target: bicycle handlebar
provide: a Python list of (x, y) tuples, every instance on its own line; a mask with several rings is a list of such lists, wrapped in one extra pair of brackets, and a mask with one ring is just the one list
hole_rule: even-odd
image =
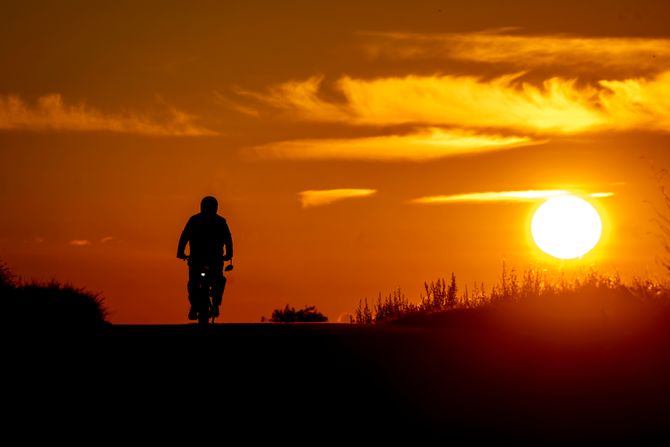
[[(229, 263), (226, 267), (225, 265), (224, 271), (229, 271), (233, 270), (233, 266), (232, 259), (229, 259), (228, 261)], [(188, 262), (191, 260), (191, 256), (190, 255), (186, 255), (184, 258), (180, 258), (184, 261)], [(223, 261), (223, 263), (224, 265), (226, 261)]]

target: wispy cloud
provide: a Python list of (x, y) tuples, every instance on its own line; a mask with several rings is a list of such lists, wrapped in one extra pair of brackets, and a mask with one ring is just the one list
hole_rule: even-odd
[[(242, 114), (256, 118), (260, 118), (260, 113), (258, 109), (242, 103), (239, 101), (230, 98), (217, 91), (213, 92), (214, 97), (214, 101), (221, 106), (238, 112)], [(238, 91), (239, 94), (244, 94), (244, 92)]]
[[(335, 85), (345, 99), (339, 102), (328, 102), (318, 97), (320, 78), (309, 78), (302, 85), (294, 81), (274, 89), (266, 96), (255, 94), (256, 99), (291, 113), (295, 119), (331, 122), (344, 122), (351, 125), (395, 126), (402, 125), (455, 127), (465, 129), (500, 129), (508, 131), (546, 134), (571, 134), (598, 130), (642, 128), (670, 131), (670, 70), (649, 78), (603, 80), (594, 84), (579, 84), (576, 80), (553, 77), (538, 85), (520, 80), (520, 73), (489, 79), (473, 76), (410, 76), (373, 79), (355, 79), (344, 75)], [(304, 92), (296, 96), (293, 91)]]
[(366, 40), (362, 47), (371, 57), (397, 59), (418, 59), (422, 58), (463, 60), (494, 64), (506, 63), (525, 68), (553, 65), (569, 66), (576, 68), (600, 67), (654, 71), (670, 66), (670, 38), (614, 37), (589, 37), (565, 35), (530, 35), (514, 34), (507, 29), (488, 32), (437, 34), (388, 33), (367, 32), (362, 34)]
[(300, 200), (303, 208), (327, 205), (337, 201), (353, 198), (357, 198), (370, 196), (376, 193), (376, 190), (372, 189), (344, 188), (339, 189), (317, 190), (307, 190), (299, 193)]
[(77, 239), (73, 240), (70, 240), (69, 243), (71, 245), (81, 247), (91, 245), (91, 241), (87, 240)]
[(612, 192), (595, 192), (597, 193), (593, 193), (589, 194), (590, 197), (597, 198), (605, 198), (614, 196), (614, 193)]
[(614, 80), (604, 80), (599, 83), (603, 89), (599, 95), (599, 105), (605, 114), (611, 127), (626, 128), (644, 128), (670, 132), (670, 71), (666, 71), (651, 79), (640, 78), (636, 79)]
[[(483, 62), (497, 63), (509, 73), (495, 77), (472, 74), (455, 74), (413, 75), (357, 78), (346, 74), (327, 83), (321, 75), (274, 85), (264, 92), (253, 92), (240, 89), (235, 92), (254, 105), (251, 110), (273, 112), (297, 121), (335, 123), (356, 127), (380, 128), (380, 135), (356, 138), (304, 138), (272, 143), (252, 148), (252, 152), (264, 157), (295, 159), (317, 159), (421, 161), (468, 154), (476, 154), (545, 142), (555, 136), (611, 131), (636, 130), (670, 131), (670, 38), (598, 38), (558, 35), (531, 36), (514, 34), (512, 29), (489, 32), (430, 35), (391, 33), (363, 33), (371, 55), (395, 58), (443, 57), (478, 62), (468, 67), (480, 70)], [(568, 71), (553, 70), (556, 75), (546, 75), (547, 71), (527, 72), (538, 67), (560, 66), (568, 67)], [(588, 65), (601, 67), (584, 78), (580, 67)]]
[(328, 159), (333, 160), (425, 161), (441, 158), (497, 151), (543, 142), (526, 137), (479, 134), (462, 131), (448, 131), (435, 128), (420, 130), (412, 134), (345, 139), (311, 139), (275, 142), (249, 149), (252, 153), (263, 158), (272, 158), (306, 160)]
[(293, 80), (271, 87), (267, 93), (261, 93), (240, 89), (235, 90), (237, 94), (251, 98), (276, 108), (286, 110), (300, 118), (312, 121), (336, 122), (341, 121), (347, 122), (351, 120), (350, 112), (340, 105), (329, 102), (319, 97), (323, 76), (314, 76), (304, 80)]
[(49, 94), (39, 98), (35, 104), (29, 104), (18, 96), (0, 96), (0, 129), (11, 130), (27, 129), (32, 130), (98, 131), (104, 131), (159, 136), (194, 136), (217, 135), (215, 132), (196, 125), (193, 116), (174, 108), (168, 108), (166, 118), (161, 121), (137, 114), (108, 114), (95, 109), (82, 103), (67, 105), (60, 94)]
[[(565, 190), (523, 190), (521, 191), (508, 191), (482, 192), (448, 195), (427, 196), (411, 200), (412, 203), (423, 204), (467, 203), (488, 202), (532, 202), (564, 195), (573, 194), (569, 191)], [(609, 197), (615, 194), (611, 192), (599, 192), (586, 194), (586, 196), (593, 197)]]
[(602, 124), (603, 119), (600, 113), (590, 106), (596, 91), (592, 88), (579, 88), (573, 80), (551, 78), (539, 86), (517, 81), (519, 73), (490, 80), (472, 76), (410, 76), (367, 80), (344, 77), (338, 83), (347, 100), (347, 107), (355, 118), (355, 122), (362, 124), (393, 125), (413, 123), (480, 128), (501, 128), (531, 131), (574, 132)]

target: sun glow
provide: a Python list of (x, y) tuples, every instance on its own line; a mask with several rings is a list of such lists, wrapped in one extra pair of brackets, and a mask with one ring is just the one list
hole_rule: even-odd
[(572, 259), (581, 257), (593, 249), (600, 240), (602, 232), (602, 222), (600, 216), (594, 207), (584, 199), (571, 195), (566, 195), (548, 199), (535, 211), (531, 223), (531, 231), (533, 239), (538, 247), (544, 252), (559, 259)]

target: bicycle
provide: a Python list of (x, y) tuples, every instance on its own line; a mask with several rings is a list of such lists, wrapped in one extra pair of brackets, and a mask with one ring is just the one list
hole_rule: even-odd
[[(215, 272), (216, 266), (210, 263), (193, 263), (189, 255), (184, 259), (187, 263), (190, 270), (197, 269), (191, 276), (191, 280), (196, 282), (191, 285), (193, 295), (191, 305), (196, 307), (197, 315), (197, 324), (200, 326), (206, 326), (213, 323), (216, 317), (212, 315), (212, 309), (214, 305), (212, 301), (213, 295)], [(224, 283), (226, 282), (225, 273), (233, 270), (232, 259), (229, 264), (223, 269), (224, 275)]]

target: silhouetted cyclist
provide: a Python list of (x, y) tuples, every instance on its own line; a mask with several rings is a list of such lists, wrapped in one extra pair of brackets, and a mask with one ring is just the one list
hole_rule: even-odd
[[(187, 222), (180, 236), (177, 251), (177, 259), (189, 259), (189, 279), (187, 287), (189, 295), (190, 310), (188, 316), (189, 320), (197, 320), (197, 307), (194, 302), (195, 295), (194, 290), (196, 269), (192, 266), (206, 264), (213, 267), (214, 276), (212, 317), (218, 317), (226, 280), (223, 274), (223, 265), (225, 261), (232, 260), (233, 252), (232, 236), (226, 219), (218, 214), (218, 202), (216, 198), (211, 196), (206, 196), (200, 202), (200, 213), (191, 216)], [(184, 253), (187, 243), (189, 247), (189, 257)]]

